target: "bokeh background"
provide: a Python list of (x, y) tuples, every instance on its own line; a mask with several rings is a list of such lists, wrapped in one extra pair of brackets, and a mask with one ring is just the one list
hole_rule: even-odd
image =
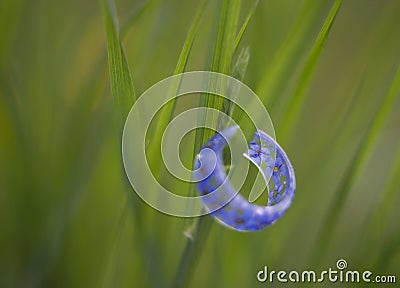
[[(400, 1), (343, 1), (309, 80), (304, 74), (314, 44), (334, 1), (289, 1), (261, 0), (248, 25), (238, 49), (248, 48), (250, 57), (243, 82), (256, 91), (269, 110), (276, 129), (276, 138), (289, 156), (296, 171), (297, 191), (295, 200), (286, 215), (270, 228), (256, 233), (239, 233), (212, 222), (191, 260), (184, 264), (191, 277), (185, 277), (183, 287), (252, 287), (272, 285), (257, 282), (256, 273), (266, 265), (273, 270), (323, 270), (336, 267), (337, 259), (345, 258), (351, 269), (371, 270), (375, 275), (395, 275), (400, 282), (400, 232), (398, 220), (400, 216), (400, 112), (398, 67), (400, 63)], [(4, 0), (0, 5), (0, 287), (172, 287), (181, 267), (180, 262), (189, 238), (184, 234), (193, 227), (192, 221), (160, 214), (141, 201), (127, 183), (121, 161), (120, 140), (121, 130), (116, 120), (107, 60), (105, 5), (98, 1)], [(173, 73), (190, 25), (200, 6), (200, 1), (158, 0), (117, 0), (116, 4), (123, 48), (131, 72), (136, 98), (151, 85)], [(208, 69), (214, 19), (218, 16), (219, 1), (208, 1), (194, 42), (185, 71)], [(240, 28), (253, 5), (253, 1), (242, 1), (238, 23)], [(324, 287), (348, 287), (348, 285), (323, 283)], [(299, 97), (298, 89), (305, 89)]]

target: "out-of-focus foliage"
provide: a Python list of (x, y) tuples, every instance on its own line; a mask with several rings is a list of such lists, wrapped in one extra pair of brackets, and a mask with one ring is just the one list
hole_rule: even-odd
[[(343, 1), (308, 81), (304, 75), (319, 33), (336, 1), (275, 1), (260, 0), (234, 54), (235, 30), (238, 34), (255, 1), (209, 1), (204, 7), (201, 1), (156, 0), (116, 1), (116, 11), (106, 11), (112, 1), (95, 1), (5, 0), (0, 3), (0, 287), (169, 287), (177, 276), (187, 240), (188, 221), (159, 213), (141, 201), (127, 183), (121, 162), (120, 129), (112, 94), (121, 83), (130, 94), (127, 104), (151, 85), (185, 67), (185, 71), (211, 69), (227, 72), (240, 51), (247, 46), (250, 56), (243, 82), (256, 91), (269, 110), (276, 129), (277, 139), (289, 156), (296, 172), (297, 194), (292, 206), (284, 217), (268, 229), (255, 233), (238, 233), (213, 223), (190, 261), (191, 276), (184, 280), (183, 287), (257, 287), (256, 273), (265, 265), (274, 270), (322, 270), (335, 267), (337, 259), (344, 258), (352, 268), (386, 275), (398, 273), (400, 258), (400, 230), (398, 226), (400, 198), (400, 112), (398, 68), (400, 63), (400, 3), (396, 1)], [(109, 73), (106, 30), (115, 53), (120, 41), (123, 49), (109, 65), (120, 68)], [(231, 5), (241, 2), (237, 20)], [(225, 28), (221, 28), (221, 16), (228, 18)], [(178, 101), (176, 109), (183, 109), (187, 103)], [(218, 33), (225, 33), (224, 41), (218, 42)], [(197, 23), (196, 16), (201, 8), (205, 9)], [(131, 72), (131, 78), (121, 78), (127, 70)], [(198, 25), (195, 33), (189, 28)]]

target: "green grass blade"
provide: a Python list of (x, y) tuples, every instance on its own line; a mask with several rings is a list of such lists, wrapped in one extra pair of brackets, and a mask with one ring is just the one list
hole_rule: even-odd
[[(333, 147), (342, 147), (338, 144), (347, 139), (343, 131), (343, 127), (348, 123), (350, 123), (357, 101), (363, 96), (362, 91), (366, 81), (365, 68), (363, 74), (363, 75), (357, 85), (346, 100), (346, 102), (342, 103), (343, 107), (343, 111), (339, 114), (337, 116), (338, 121), (336, 121), (332, 124), (330, 136), (325, 139), (324, 138), (325, 144), (321, 145), (323, 149), (317, 150), (313, 150), (314, 158), (315, 159), (309, 158), (308, 162), (311, 167), (317, 167), (322, 163), (327, 163), (336, 157), (337, 153), (341, 153)], [(275, 255), (279, 255), (284, 252), (282, 251), (284, 248), (289, 246), (293, 239), (297, 235), (303, 231), (300, 229), (295, 221), (287, 225), (287, 232), (288, 234), (283, 237), (284, 241), (278, 239), (282, 245), (281, 245), (275, 249), (276, 253)], [(313, 184), (303, 187), (307, 192), (308, 199), (315, 199), (320, 191), (316, 186), (320, 184), (316, 182), (311, 183)], [(305, 201), (302, 203), (298, 203), (301, 212), (295, 216), (300, 217), (300, 215), (306, 215), (307, 211), (309, 211), (309, 203)], [(312, 179), (315, 175), (315, 169), (310, 169), (304, 174), (303, 179)], [(329, 145), (332, 149), (330, 153), (326, 153), (326, 148)], [(322, 175), (323, 173), (318, 174)], [(335, 144), (328, 144), (333, 143)]]
[(398, 234), (388, 239), (388, 240), (379, 257), (377, 261), (376, 268), (377, 271), (385, 271), (387, 266), (388, 266), (395, 261), (393, 260), (399, 255), (400, 249), (400, 234)]
[(190, 52), (194, 42), (195, 38), (196, 35), (201, 22), (202, 17), (204, 13), (208, 0), (203, 0), (193, 21), (191, 24), (179, 57), (178, 62), (175, 69), (174, 74), (178, 74), (184, 72), (185, 68), (187, 64)]
[(191, 232), (191, 238), (188, 239), (183, 252), (172, 287), (176, 288), (181, 287), (189, 287), (190, 285), (188, 284), (193, 274), (196, 263), (196, 261), (201, 253), (202, 250), (214, 220), (209, 215), (203, 216), (196, 221), (195, 222), (193, 228), (193, 232)]
[(132, 9), (124, 19), (122, 22), (121, 27), (121, 38), (124, 38), (125, 36), (136, 19), (150, 6), (151, 0), (146, 0), (133, 7)]
[(301, 109), (301, 105), (304, 101), (305, 93), (312, 76), (315, 70), (319, 59), (324, 47), (325, 43), (340, 7), (342, 2), (341, 0), (336, 0), (333, 5), (329, 13), (317, 38), (313, 46), (302, 72), (297, 86), (295, 90), (296, 92), (291, 100), (289, 108), (286, 114), (281, 134), (284, 137), (288, 135), (295, 119)]
[(391, 207), (396, 208), (392, 206), (395, 204), (395, 198), (397, 195), (399, 185), (400, 165), (400, 142), (397, 151), (394, 158), (392, 168), (388, 171), (391, 171), (388, 177), (388, 180), (384, 189), (382, 193), (379, 205), (377, 205), (375, 215), (383, 218), (387, 218), (385, 216), (389, 214), (388, 212), (392, 210), (386, 207)]
[(234, 47), (234, 51), (236, 51), (241, 41), (248, 24), (254, 13), (255, 12), (259, 2), (259, 0), (256, 0), (250, 10), (244, 22), (235, 39)]
[[(176, 97), (170, 101), (170, 102), (163, 106), (160, 117), (158, 121), (157, 130), (154, 134), (153, 138), (149, 145), (149, 160), (150, 164), (154, 164), (158, 159), (161, 159), (160, 155), (159, 148), (161, 144), (161, 139), (163, 132), (166, 128), (169, 122), (172, 118), (176, 105)], [(184, 43), (176, 66), (174, 72), (175, 76), (177, 74), (183, 73), (187, 64), (189, 58), (190, 52), (192, 47), (206, 7), (208, 0), (204, 0), (201, 4), (188, 31), (186, 38)], [(173, 83), (176, 84), (172, 86), (168, 92), (172, 94), (176, 92), (179, 86), (179, 83)]]
[(304, 41), (312, 28), (316, 18), (319, 17), (321, 11), (324, 3), (321, 1), (317, 1), (307, 0), (304, 4), (302, 9), (295, 21), (283, 44), (273, 59), (271, 64), (264, 73), (256, 89), (257, 95), (266, 100), (264, 102), (269, 107), (273, 107), (278, 97), (281, 93), (280, 91), (286, 87), (288, 79), (288, 75), (292, 74), (293, 68), (298, 60), (303, 45), (304, 47)]
[[(389, 221), (390, 213), (396, 209), (396, 197), (398, 193), (398, 188), (400, 184), (398, 175), (400, 175), (400, 142), (398, 147), (393, 160), (390, 171), (379, 198), (378, 198), (376, 207), (374, 208), (364, 225), (364, 234), (362, 238), (369, 239), (365, 243), (363, 249), (360, 249), (360, 257), (370, 252), (368, 250), (373, 240), (377, 251), (379, 253), (375, 263), (375, 271), (383, 271), (385, 267), (390, 261), (391, 256), (397, 253), (393, 253), (398, 248), (398, 244), (394, 246), (386, 239), (385, 235), (390, 229)], [(384, 237), (385, 241), (379, 241)], [(375, 244), (381, 242), (380, 246)], [(378, 230), (382, 233), (377, 233)]]
[(220, 16), (216, 44), (214, 50), (212, 65), (211, 69), (214, 71), (227, 74), (230, 72), (232, 57), (234, 51), (237, 26), (241, 2), (240, 0), (224, 0), (222, 4), (221, 14)]
[(13, 41), (17, 34), (15, 32), (19, 18), (20, 18), (22, 10), (21, 7), (23, 7), (23, 1), (19, 0), (15, 1), (2, 1), (0, 4), (0, 31), (1, 39), (0, 48), (0, 64), (3, 64), (3, 60), (5, 59), (8, 54), (8, 51), (12, 46)]
[(111, 87), (116, 113), (118, 131), (122, 131), (123, 123), (135, 99), (135, 94), (130, 70), (124, 54), (119, 35), (116, 8), (113, 0), (103, 0), (103, 4), (107, 38), (108, 56), (109, 67), (110, 75)]
[[(158, 167), (155, 162), (161, 160), (161, 156), (159, 148), (161, 144), (161, 138), (168, 124), (173, 117), (176, 105), (176, 97), (169, 102), (163, 106), (160, 117), (156, 126), (157, 127), (151, 142), (150, 142), (148, 150), (150, 151), (148, 154), (149, 163), (153, 165), (153, 167)], [(208, 0), (203, 0), (199, 7), (195, 16), (190, 26), (185, 40), (176, 66), (174, 72), (175, 75), (184, 72), (186, 66), (190, 55), (191, 50), (205, 10), (208, 2)], [(171, 95), (175, 94), (179, 87), (180, 81), (175, 81), (177, 82), (172, 84), (167, 93)], [(166, 174), (165, 170), (156, 170), (162, 180)], [(182, 273), (181, 269), (179, 273)], [(181, 275), (178, 276), (181, 278)]]
[[(212, 71), (228, 74), (231, 72), (231, 65), (235, 47), (235, 40), (237, 33), (237, 29), (241, 0), (226, 0), (223, 1), (220, 21), (215, 50), (213, 57)], [(228, 108), (227, 100), (223, 98), (216, 99), (213, 95), (208, 95), (209, 101), (207, 106), (222, 111), (224, 106)], [(218, 122), (217, 129), (222, 129), (219, 119), (213, 119), (213, 124)], [(206, 139), (213, 134), (210, 130), (205, 137)]]
[[(211, 70), (227, 74), (230, 72), (232, 59), (233, 56), (237, 25), (241, 1), (237, 0), (230, 1), (224, 0), (222, 4), (219, 20), (217, 38), (215, 44)], [(200, 255), (205, 242), (214, 221), (211, 217), (205, 216), (197, 219), (194, 224), (191, 238), (188, 238), (183, 254), (181, 258), (173, 284), (173, 287), (187, 287), (190, 279), (193, 273), (196, 261)], [(216, 101), (214, 96), (209, 95), (202, 95), (202, 101), (207, 107), (211, 107), (219, 110), (223, 109), (224, 105), (223, 98)], [(208, 130), (202, 132), (196, 133), (194, 149), (195, 153), (199, 150), (205, 139), (207, 139), (212, 136), (213, 132)], [(188, 195), (194, 194), (195, 186), (192, 184)], [(217, 124), (218, 119), (213, 119)]]
[[(232, 76), (237, 79), (241, 81), (242, 81), (245, 75), (249, 61), (250, 57), (249, 47), (245, 47), (247, 48), (242, 49), (235, 62), (232, 69)], [(234, 106), (233, 102), (226, 101), (224, 102), (223, 111), (228, 115), (232, 117), (234, 108)], [(238, 91), (232, 90), (232, 88), (228, 86), (228, 93), (231, 94), (232, 99), (236, 99), (237, 97)]]
[[(380, 252), (375, 264), (375, 271), (383, 271), (387, 269), (385, 268), (394, 262), (395, 258), (399, 255), (400, 249), (400, 232), (396, 229), (392, 236), (388, 236), (390, 228), (387, 222), (389, 222), (388, 217), (391, 215), (387, 212), (393, 211), (393, 209), (397, 209), (396, 204), (396, 196), (398, 196), (399, 188), (400, 183), (398, 175), (400, 175), (400, 145), (396, 154), (392, 171), (388, 178), (388, 181), (383, 193), (384, 194), (381, 205), (379, 205), (375, 214), (383, 221), (377, 221), (376, 226), (386, 223), (385, 227), (380, 227), (381, 231), (385, 232), (385, 239), (382, 244)], [(376, 232), (377, 230), (370, 232)]]
[(358, 149), (354, 155), (337, 189), (328, 211), (326, 215), (317, 239), (317, 249), (315, 250), (320, 252), (314, 254), (317, 262), (323, 255), (323, 253), (327, 248), (332, 235), (334, 225), (343, 208), (346, 198), (349, 193), (351, 188), (360, 172), (361, 169), (366, 162), (373, 148), (380, 133), (381, 128), (388, 117), (395, 101), (400, 91), (400, 66), (398, 67), (391, 85), (384, 98), (378, 112), (371, 123), (369, 128), (363, 138)]

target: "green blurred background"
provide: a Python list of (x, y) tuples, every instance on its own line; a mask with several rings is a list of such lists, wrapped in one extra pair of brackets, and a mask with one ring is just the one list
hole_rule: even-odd
[[(400, 1), (343, 1), (309, 83), (302, 75), (315, 40), (334, 1), (289, 1), (261, 0), (244, 34), (238, 50), (248, 47), (250, 58), (243, 82), (256, 91), (269, 110), (276, 129), (276, 138), (288, 154), (296, 171), (297, 193), (293, 204), (284, 217), (268, 229), (255, 233), (238, 233), (214, 223), (201, 244), (197, 246), (197, 257), (188, 264), (193, 272), (182, 287), (273, 287), (271, 283), (257, 283), (256, 274), (265, 265), (274, 270), (323, 270), (336, 267), (337, 259), (346, 259), (352, 269), (369, 270), (378, 275), (400, 275), (399, 189), (400, 185), (400, 107), (397, 70), (400, 63)], [(170, 287), (177, 273), (187, 238), (188, 221), (159, 213), (141, 201), (127, 183), (121, 161), (119, 127), (116, 123), (107, 62), (107, 46), (103, 5), (98, 1), (4, 0), (0, 4), (0, 287)], [(189, 27), (201, 1), (157, 0), (144, 1), (118, 0), (116, 4), (125, 54), (130, 68), (137, 97), (151, 85), (173, 73)], [(209, 1), (191, 51), (186, 71), (207, 69), (213, 22), (219, 1)], [(253, 1), (242, 1), (239, 19), (239, 28), (253, 5)], [(293, 97), (302, 84), (306, 85), (302, 98)], [(349, 286), (337, 283), (331, 287)], [(387, 100), (389, 93), (394, 101)]]

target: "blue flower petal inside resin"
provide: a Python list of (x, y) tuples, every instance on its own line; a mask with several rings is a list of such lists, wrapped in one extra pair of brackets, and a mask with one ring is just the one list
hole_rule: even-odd
[[(264, 175), (272, 175), (269, 183), (268, 203), (264, 206), (249, 203), (243, 196), (239, 194), (227, 180), (227, 176), (224, 167), (223, 158), (223, 150), (227, 143), (224, 138), (229, 139), (234, 135), (238, 127), (234, 126), (222, 131), (211, 138), (207, 142), (201, 149), (198, 155), (198, 158), (194, 164), (195, 168), (199, 167), (199, 158), (206, 169), (200, 169), (195, 174), (195, 178), (202, 179), (197, 185), (197, 189), (201, 196), (207, 196), (202, 198), (202, 202), (206, 209), (212, 211), (210, 215), (215, 218), (218, 222), (232, 229), (239, 231), (257, 231), (268, 227), (282, 217), (290, 206), (295, 196), (295, 176), (293, 168), (284, 150), (278, 145), (274, 139), (264, 132), (259, 130), (255, 133), (254, 138), (249, 144), (247, 155), (258, 165), (264, 169)], [(271, 147), (274, 147), (276, 156), (274, 161), (271, 155)], [(214, 152), (213, 159), (209, 155), (209, 148)], [(212, 171), (206, 171), (211, 167), (215, 169)], [(209, 177), (203, 177), (206, 172)]]

